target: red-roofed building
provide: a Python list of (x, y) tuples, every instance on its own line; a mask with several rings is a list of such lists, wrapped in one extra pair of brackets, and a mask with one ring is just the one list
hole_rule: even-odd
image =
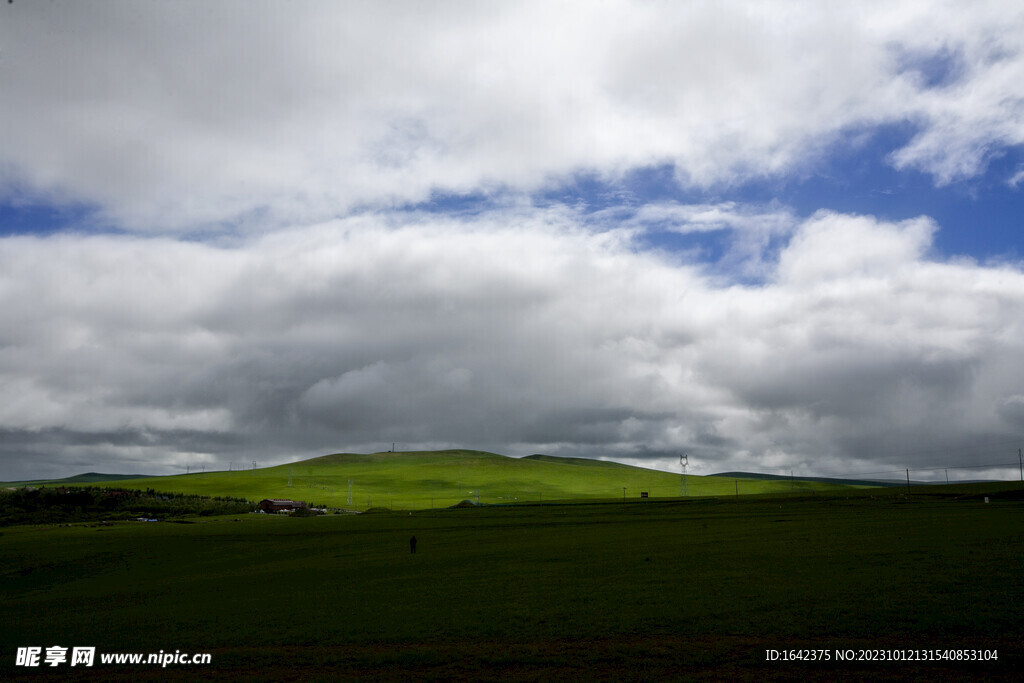
[(296, 501), (288, 499), (264, 499), (259, 502), (259, 509), (264, 512), (273, 513), (284, 511), (291, 511), (302, 508), (303, 509), (308, 507), (306, 502), (302, 501)]

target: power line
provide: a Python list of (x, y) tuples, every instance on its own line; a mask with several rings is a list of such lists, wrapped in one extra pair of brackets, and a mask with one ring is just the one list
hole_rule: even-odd
[(945, 469), (980, 469), (1000, 467), (1012, 467), (1012, 463), (996, 463), (998, 464), (976, 465), (950, 466), (934, 467), (916, 467), (911, 469), (915, 471), (929, 471)]
[[(931, 467), (911, 467), (910, 470), (916, 472), (961, 469), (981, 469), (1003, 467), (1012, 467), (1013, 463), (993, 463), (995, 464), (972, 465), (947, 465)], [(845, 473), (828, 475), (828, 478), (852, 478), (876, 475), (890, 474), (903, 474), (907, 468), (902, 469), (855, 473)]]

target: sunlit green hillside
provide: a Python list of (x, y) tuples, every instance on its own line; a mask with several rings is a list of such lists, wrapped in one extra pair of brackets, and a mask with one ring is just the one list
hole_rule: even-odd
[(203, 473), (116, 481), (116, 486), (200, 494), (244, 497), (255, 501), (265, 498), (291, 498), (331, 507), (362, 509), (373, 507), (408, 509), (446, 507), (466, 499), (485, 504), (544, 502), (559, 500), (638, 499), (644, 491), (652, 498), (723, 495), (836, 489), (835, 485), (818, 482), (762, 481), (716, 477), (687, 476), (684, 483), (681, 475), (602, 461), (533, 456), (516, 458), (478, 451), (450, 450), (361, 454), (333, 454), (285, 465), (253, 470)]

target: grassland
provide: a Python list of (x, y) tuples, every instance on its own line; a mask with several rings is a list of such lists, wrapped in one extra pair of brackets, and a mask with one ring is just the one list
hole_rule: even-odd
[[(653, 498), (679, 497), (683, 492), (681, 475), (609, 462), (539, 456), (516, 458), (478, 451), (453, 450), (445, 451), (360, 454), (334, 454), (279, 466), (230, 472), (213, 472), (110, 482), (119, 487), (215, 496), (242, 497), (257, 501), (264, 498), (292, 498), (336, 508), (366, 509), (372, 507), (412, 510), (447, 507), (467, 499), (489, 504), (498, 504), (568, 500), (637, 500), (645, 490)], [(837, 489), (834, 483), (798, 481), (763, 481), (740, 478), (687, 476), (685, 492), (689, 497), (780, 492), (819, 492)], [(350, 479), (352, 483), (352, 504), (348, 503)]]
[[(199, 519), (193, 524), (116, 524), (112, 526), (11, 527), (0, 536), (3, 655), (0, 678), (39, 673), (13, 668), (15, 646), (93, 645), (101, 652), (211, 652), (211, 667), (101, 667), (85, 673), (63, 668), (60, 676), (103, 679), (392, 680), (412, 678), (658, 680), (689, 678), (1013, 678), (1024, 663), (1021, 608), (1024, 603), (1024, 499), (1015, 483), (918, 489), (911, 496), (894, 489), (776, 497), (765, 495), (696, 500), (456, 509), (294, 519), (259, 515)], [(766, 662), (764, 650), (795, 648), (936, 648), (996, 648), (998, 662), (853, 663)], [(409, 553), (408, 538), (419, 538), (418, 554)]]

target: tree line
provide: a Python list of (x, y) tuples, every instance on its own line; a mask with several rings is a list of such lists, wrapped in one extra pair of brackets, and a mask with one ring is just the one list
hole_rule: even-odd
[(0, 525), (64, 523), (103, 520), (115, 521), (140, 517), (161, 518), (197, 515), (202, 516), (245, 513), (254, 509), (254, 503), (242, 498), (223, 496), (211, 497), (189, 494), (100, 487), (29, 487), (0, 491)]

